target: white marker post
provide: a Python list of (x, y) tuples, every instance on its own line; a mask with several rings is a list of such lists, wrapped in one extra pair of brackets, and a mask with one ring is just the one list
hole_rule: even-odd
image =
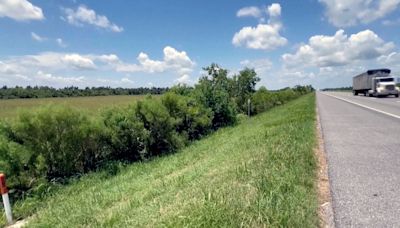
[(248, 106), (248, 115), (250, 118), (251, 112), (251, 100), (249, 99), (247, 100)]
[(8, 190), (6, 184), (6, 178), (4, 174), (2, 173), (0, 173), (0, 192), (2, 196), (3, 203), (5, 211), (6, 217), (8, 224), (12, 224), (13, 220), (12, 219), (12, 213), (9, 199)]

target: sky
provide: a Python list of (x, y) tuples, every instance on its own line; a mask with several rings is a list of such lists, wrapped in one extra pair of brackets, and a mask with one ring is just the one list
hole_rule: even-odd
[(138, 87), (169, 87), (179, 83), (194, 84), (204, 73), (202, 68), (214, 63), (228, 69), (231, 76), (246, 67), (254, 68), (261, 79), (260, 84), (272, 90), (289, 86), (310, 84), (317, 88), (350, 86), (352, 77), (370, 68), (391, 68), (394, 76), (400, 76), (400, 0), (299, 0), (291, 1), (196, 0), (137, 0), (133, 1), (123, 0), (104, 1), (92, 0), (0, 0), (0, 85), (12, 86), (43, 85), (59, 88), (69, 86), (103, 86), (133, 88)]

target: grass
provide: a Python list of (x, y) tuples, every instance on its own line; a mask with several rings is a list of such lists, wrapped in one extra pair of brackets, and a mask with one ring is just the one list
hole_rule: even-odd
[(39, 106), (49, 104), (51, 103), (62, 104), (97, 112), (98, 110), (108, 106), (115, 105), (126, 105), (140, 99), (144, 99), (145, 95), (141, 95), (129, 96), (105, 96), (83, 97), (54, 98), (25, 99), (0, 99), (0, 119), (13, 118), (20, 109), (34, 109)]
[(24, 208), (35, 208), (34, 215), (30, 219), (27, 227), (247, 227), (318, 227), (317, 200), (315, 185), (316, 173), (316, 162), (313, 151), (316, 143), (315, 136), (315, 96), (311, 94), (252, 118), (243, 120), (238, 126), (222, 129), (202, 140), (196, 142), (175, 154), (140, 163), (122, 167), (116, 175), (108, 175), (104, 172), (90, 174), (83, 177), (42, 200), (20, 202), (15, 206), (16, 214)]

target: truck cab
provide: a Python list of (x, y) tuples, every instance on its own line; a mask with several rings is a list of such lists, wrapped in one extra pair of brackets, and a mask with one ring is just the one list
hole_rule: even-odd
[(374, 89), (369, 90), (368, 93), (369, 96), (386, 96), (393, 95), (396, 97), (400, 96), (399, 95), (399, 89), (400, 88), (396, 87), (395, 78), (393, 77), (377, 77), (372, 81), (374, 81), (374, 85), (373, 87)]

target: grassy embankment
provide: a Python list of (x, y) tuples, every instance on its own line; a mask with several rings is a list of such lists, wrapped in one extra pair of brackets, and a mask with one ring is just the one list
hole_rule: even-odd
[(175, 154), (147, 162), (134, 164), (123, 168), (114, 176), (108, 176), (104, 173), (95, 173), (86, 176), (59, 191), (38, 204), (38, 208), (28, 225), (34, 227), (99, 227), (136, 227), (141, 226), (156, 227), (160, 226), (175, 227), (235, 227), (244, 226), (263, 227), (314, 227), (318, 225), (316, 189), (315, 191), (316, 165), (313, 150), (315, 143), (315, 96), (310, 94), (252, 118), (244, 120), (237, 126), (222, 129), (202, 140), (196, 142)]
[[(120, 96), (105, 96), (83, 97), (52, 98), (26, 99), (8, 99), (0, 100), (0, 119), (5, 118), (11, 118), (15, 116), (20, 109), (26, 109), (31, 110), (41, 106), (53, 103), (57, 104), (61, 104), (97, 112), (100, 108), (108, 107), (114, 105), (127, 105), (137, 100), (143, 99), (146, 95), (141, 95), (127, 96), (124, 95)], [(151, 96), (157, 96), (156, 94)]]

